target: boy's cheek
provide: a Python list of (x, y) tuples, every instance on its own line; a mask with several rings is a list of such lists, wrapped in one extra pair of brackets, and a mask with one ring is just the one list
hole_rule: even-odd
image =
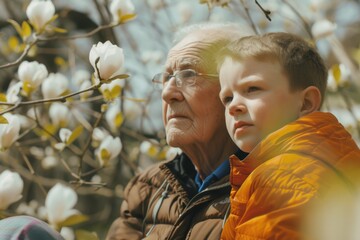
[(226, 127), (228, 132), (230, 133), (228, 134), (231, 134), (233, 129), (231, 128), (233, 128), (233, 124), (232, 117), (227, 114), (225, 114)]

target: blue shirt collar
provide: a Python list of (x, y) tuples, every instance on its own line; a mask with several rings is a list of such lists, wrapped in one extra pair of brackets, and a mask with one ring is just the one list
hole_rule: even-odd
[(197, 173), (195, 177), (195, 181), (198, 187), (198, 192), (200, 192), (203, 190), (212, 183), (224, 177), (229, 174), (230, 170), (230, 165), (228, 160), (225, 161), (215, 169), (215, 171), (208, 176), (203, 180), (200, 177), (199, 173)]
[[(210, 185), (212, 183), (215, 181), (219, 180), (224, 177), (230, 173), (230, 164), (228, 159), (227, 159), (215, 169), (215, 171), (208, 176), (203, 180), (200, 177), (199, 173), (196, 174), (195, 178), (195, 182), (198, 187), (198, 192), (200, 192)], [(245, 158), (248, 154), (238, 149), (235, 153), (236, 156), (241, 160)]]

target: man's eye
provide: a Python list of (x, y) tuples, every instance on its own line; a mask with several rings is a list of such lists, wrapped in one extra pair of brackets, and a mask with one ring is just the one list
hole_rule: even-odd
[(195, 76), (196, 74), (192, 71), (183, 71), (179, 73), (180, 77), (183, 78), (191, 78)]

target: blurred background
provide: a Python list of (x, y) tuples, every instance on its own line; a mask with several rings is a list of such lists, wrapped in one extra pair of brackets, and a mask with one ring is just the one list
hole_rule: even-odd
[[(19, 81), (18, 68), (22, 61), (37, 61), (45, 65), (49, 73), (62, 73), (69, 80), (69, 92), (76, 92), (82, 79), (90, 80), (94, 71), (89, 61), (89, 51), (93, 45), (107, 40), (123, 49), (125, 60), (123, 72), (131, 76), (121, 81), (121, 93), (110, 101), (105, 100), (102, 92), (95, 90), (85, 99), (73, 98), (65, 103), (69, 121), (63, 126), (72, 129), (79, 124), (85, 128), (72, 146), (60, 151), (54, 146), (60, 141), (58, 137), (60, 126), (54, 127), (54, 118), (49, 115), (50, 103), (36, 104), (37, 117), (35, 122), (31, 115), (34, 104), (22, 105), (10, 111), (21, 119), (20, 136), (14, 144), (0, 155), (0, 173), (6, 169), (19, 173), (24, 182), (23, 197), (7, 209), (5, 215), (24, 214), (36, 216), (46, 221), (46, 214), (42, 211), (48, 190), (59, 182), (72, 187), (79, 197), (75, 208), (89, 217), (87, 221), (71, 226), (70, 231), (85, 229), (97, 235), (102, 240), (112, 221), (118, 216), (124, 187), (131, 177), (153, 163), (170, 158), (179, 150), (166, 147), (161, 115), (161, 94), (151, 86), (152, 75), (162, 71), (175, 32), (182, 27), (193, 23), (206, 22), (236, 22), (258, 34), (273, 31), (284, 31), (298, 34), (315, 44), (329, 68), (328, 90), (323, 110), (333, 112), (360, 144), (360, 6), (360, 0), (263, 0), (259, 1), (245, 0), (177, 0), (133, 0), (135, 19), (110, 27), (113, 18), (109, 9), (111, 0), (53, 0), (58, 18), (51, 24), (67, 31), (63, 32), (52, 31), (41, 34), (43, 41), (38, 41), (25, 56), (21, 57), (27, 44), (7, 20), (12, 19), (20, 24), (27, 19), (26, 10), (30, 0), (0, 0), (0, 92), (6, 95), (14, 84)], [(95, 152), (105, 135), (119, 136), (122, 143), (121, 153), (104, 167), (99, 164)], [(31, 99), (24, 97), (19, 100), (24, 102), (44, 98), (35, 92)]]

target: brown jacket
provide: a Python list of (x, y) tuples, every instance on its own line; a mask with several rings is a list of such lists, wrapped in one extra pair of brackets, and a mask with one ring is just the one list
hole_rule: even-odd
[(125, 195), (120, 212), (120, 217), (114, 221), (108, 233), (107, 240), (134, 239), (158, 240), (165, 239), (173, 240), (178, 239), (206, 240), (219, 239), (226, 216), (229, 209), (229, 200), (230, 186), (228, 176), (212, 184), (206, 189), (198, 194), (194, 179), (196, 172), (193, 165), (184, 153), (177, 156), (174, 160), (156, 165), (134, 178), (128, 185), (125, 190)]

